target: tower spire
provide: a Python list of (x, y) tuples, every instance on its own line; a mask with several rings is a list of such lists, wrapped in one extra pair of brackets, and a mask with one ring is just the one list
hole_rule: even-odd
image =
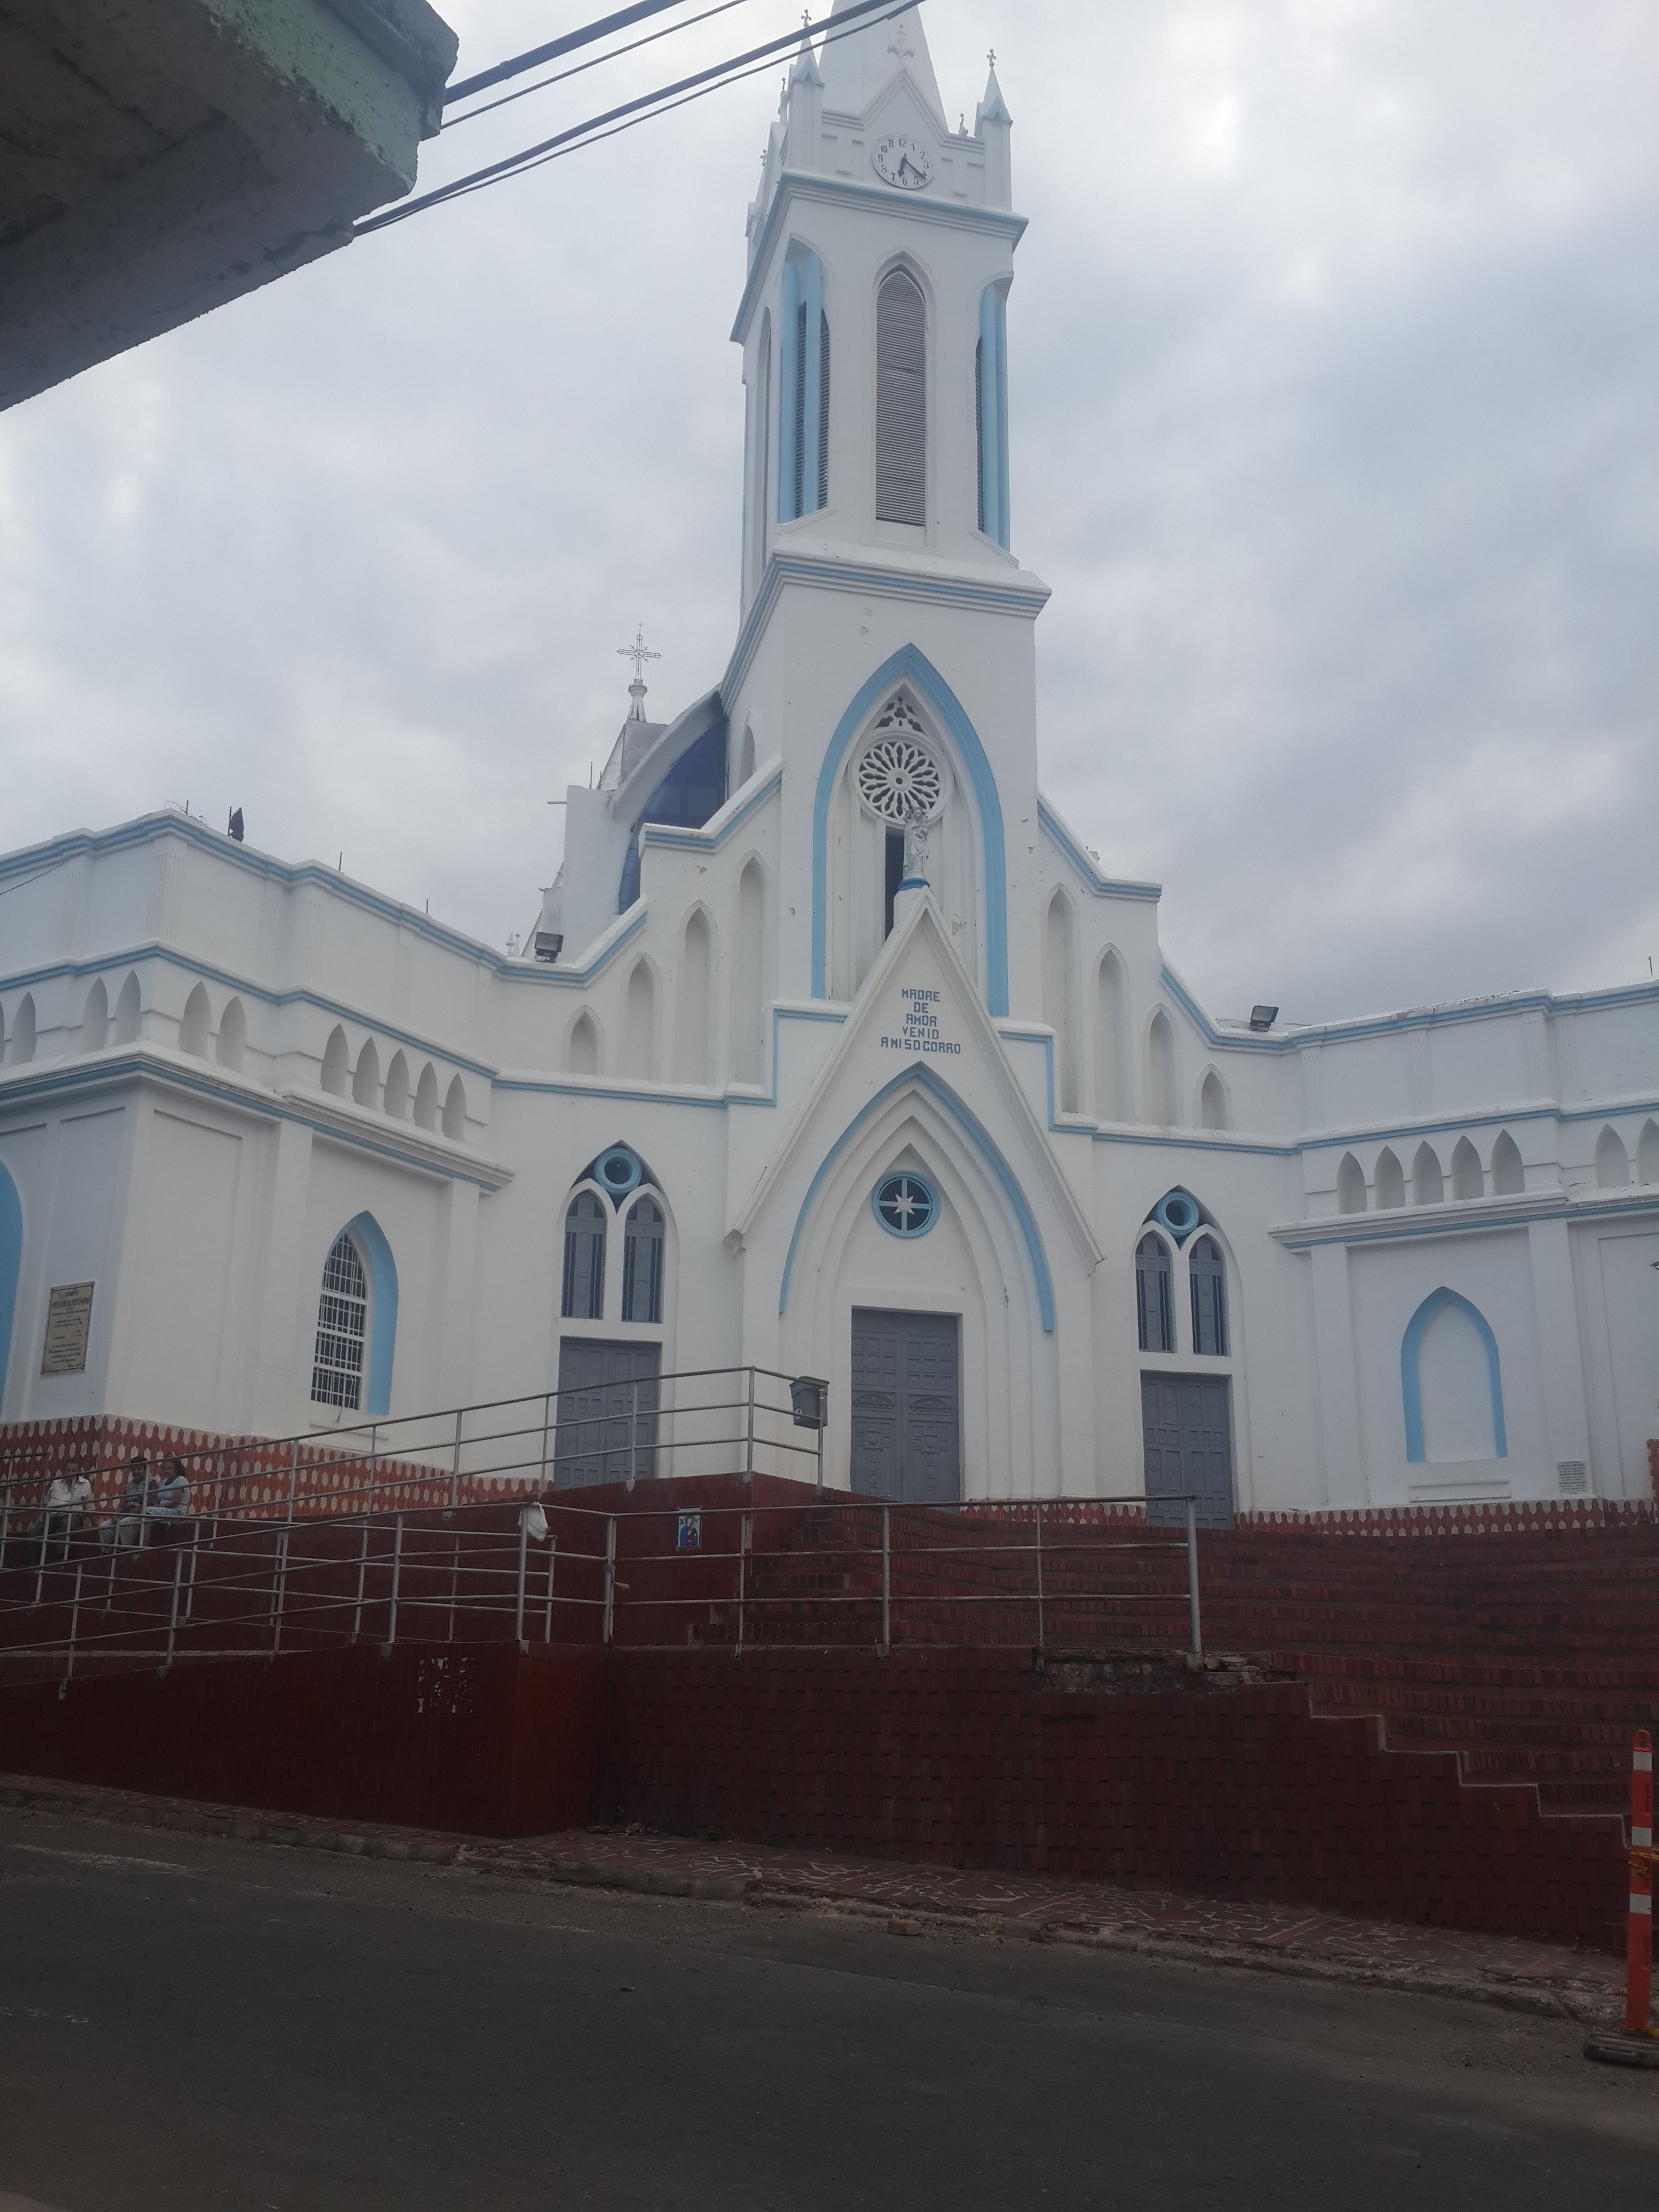
[[(912, 6), (890, 17), (879, 17), (826, 45), (821, 56), (826, 110), (859, 117), (867, 116), (890, 85), (906, 76), (939, 122), (942, 135), (949, 129), (919, 6)], [(836, 0), (830, 18), (831, 27), (856, 0)]]

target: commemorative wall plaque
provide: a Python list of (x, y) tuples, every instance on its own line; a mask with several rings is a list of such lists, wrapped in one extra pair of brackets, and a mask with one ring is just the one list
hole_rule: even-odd
[(86, 1371), (94, 1285), (92, 1282), (53, 1286), (50, 1291), (41, 1370), (42, 1376), (66, 1376)]

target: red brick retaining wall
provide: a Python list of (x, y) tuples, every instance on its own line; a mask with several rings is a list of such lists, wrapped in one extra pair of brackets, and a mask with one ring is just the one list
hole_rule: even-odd
[(408, 1644), (384, 1656), (374, 1646), (176, 1667), (167, 1674), (126, 1674), (70, 1683), (62, 1698), (56, 1683), (10, 1686), (0, 1693), (0, 1770), (291, 1812), (504, 1836), (550, 1832), (590, 1819), (603, 1723), (604, 1656), (596, 1650)]
[(1248, 1899), (1299, 1900), (1316, 1908), (1620, 1948), (1623, 1940), (1624, 1869), (1619, 1822), (1607, 1818), (1541, 1819), (1531, 1788), (1463, 1789), (1453, 1755), (1384, 1753), (1374, 1721), (1315, 1721), (1300, 1685), (1147, 1696), (1055, 1694), (1022, 1655), (992, 1651), (611, 1654), (601, 1803), (611, 1816), (693, 1834), (713, 1830), (767, 1843), (981, 1868), (1009, 1868)]

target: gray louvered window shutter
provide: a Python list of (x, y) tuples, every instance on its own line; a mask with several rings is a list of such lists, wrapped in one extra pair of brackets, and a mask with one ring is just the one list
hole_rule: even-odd
[(804, 302), (796, 312), (794, 402), (793, 439), (793, 473), (791, 516), (798, 518), (805, 512), (805, 459), (804, 451), (806, 415), (807, 308)]
[(978, 526), (982, 533), (986, 527), (986, 460), (984, 424), (983, 376), (984, 369), (984, 345), (982, 338), (977, 345), (975, 352), (975, 447), (977, 457), (977, 507)]
[(817, 471), (817, 506), (821, 510), (829, 505), (830, 423), (830, 333), (827, 313), (820, 313), (819, 403)]
[(926, 307), (920, 289), (904, 271), (896, 270), (882, 283), (878, 306), (877, 518), (882, 520), (926, 526)]

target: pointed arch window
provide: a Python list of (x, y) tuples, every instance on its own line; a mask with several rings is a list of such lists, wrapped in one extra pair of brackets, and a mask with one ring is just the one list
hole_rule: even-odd
[(1227, 1309), (1225, 1263), (1220, 1249), (1213, 1237), (1201, 1237), (1192, 1248), (1189, 1264), (1194, 1352), (1205, 1357), (1227, 1357), (1230, 1349)]
[(353, 1237), (343, 1231), (329, 1251), (324, 1269), (314, 1352), (312, 1401), (346, 1411), (361, 1411), (368, 1333), (368, 1281), (362, 1259)]
[(1136, 1254), (1136, 1285), (1139, 1342), (1141, 1352), (1168, 1353), (1176, 1350), (1172, 1261), (1169, 1248), (1161, 1237), (1149, 1231), (1139, 1242)]
[(784, 270), (781, 342), (780, 519), (787, 523), (828, 504), (830, 339), (829, 319), (823, 301), (823, 270), (818, 258), (803, 247), (791, 248)]
[(604, 1317), (606, 1220), (604, 1205), (595, 1192), (581, 1190), (570, 1203), (566, 1218), (563, 1261), (562, 1317), (590, 1320)]
[(659, 1324), (662, 1322), (665, 1221), (661, 1207), (649, 1195), (638, 1198), (627, 1217), (624, 1233), (622, 1319), (626, 1322)]
[(904, 270), (895, 270), (883, 281), (878, 298), (877, 373), (877, 520), (921, 527), (926, 525), (927, 367), (927, 308), (919, 286)]

